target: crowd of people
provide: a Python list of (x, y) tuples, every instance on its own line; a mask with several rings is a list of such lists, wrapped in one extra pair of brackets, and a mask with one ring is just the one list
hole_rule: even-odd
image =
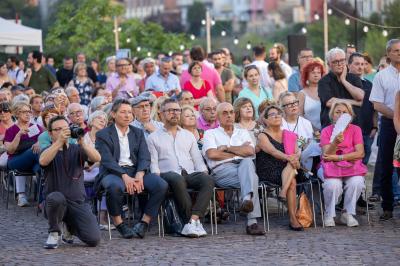
[[(170, 56), (160, 53), (154, 58), (118, 58), (111, 56), (105, 60), (106, 71), (102, 71), (98, 60), (87, 61), (85, 53), (78, 53), (75, 58), (66, 56), (58, 69), (52, 57), (37, 51), (29, 52), (26, 64), (12, 55), (5, 63), (0, 63), (0, 123), (1, 149), (0, 164), (3, 169), (37, 173), (43, 170), (44, 183), (43, 200), (40, 205), (49, 224), (49, 235), (44, 247), (56, 248), (61, 238), (64, 242), (72, 243), (74, 235), (90, 246), (96, 246), (100, 240), (100, 229), (108, 229), (107, 216), (111, 216), (112, 226), (124, 238), (144, 238), (152, 219), (156, 218), (165, 197), (172, 197), (184, 224), (180, 235), (199, 238), (208, 234), (200, 221), (205, 215), (215, 187), (240, 189), (240, 212), (247, 216), (246, 233), (250, 235), (266, 234), (257, 221), (261, 216), (259, 184), (263, 182), (280, 187), (277, 198), (287, 206), (290, 230), (304, 231), (296, 215), (297, 201), (297, 183), (310, 178), (310, 172), (318, 176), (322, 184), (325, 226), (334, 226), (338, 221), (348, 226), (358, 226), (355, 206), (366, 207), (365, 178), (373, 141), (378, 133), (378, 151), (370, 202), (382, 200), (383, 213), (379, 219), (386, 220), (393, 218), (393, 208), (399, 201), (397, 169), (400, 165), (395, 156), (396, 137), (400, 132), (400, 39), (394, 39), (387, 42), (386, 53), (375, 70), (371, 57), (366, 53), (357, 53), (353, 45), (329, 50), (325, 61), (315, 57), (311, 48), (300, 49), (297, 57), (298, 67), (291, 67), (285, 61), (285, 47), (278, 43), (270, 48), (268, 61), (265, 46), (254, 46), (252, 55), (243, 57), (241, 66), (235, 65), (234, 55), (225, 47), (208, 54), (198, 45), (183, 53), (174, 53)], [(124, 220), (125, 195), (146, 194), (146, 200), (140, 201), (142, 213), (138, 223), (130, 228)], [(18, 207), (29, 206), (26, 190), (26, 176), (15, 176), (15, 189)], [(101, 196), (99, 222), (96, 218), (87, 200), (93, 192)], [(198, 192), (194, 200), (188, 189)], [(341, 217), (334, 220), (339, 208)], [(85, 184), (93, 184), (90, 191)]]

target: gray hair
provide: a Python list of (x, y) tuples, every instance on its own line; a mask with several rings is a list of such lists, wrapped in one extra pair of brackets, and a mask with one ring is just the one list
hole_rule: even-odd
[(96, 111), (90, 114), (88, 120), (88, 125), (91, 126), (94, 119), (98, 117), (99, 117), (103, 116), (101, 117), (105, 118), (106, 122), (106, 124), (108, 123), (107, 120), (108, 120), (108, 116), (107, 115), (104, 111), (99, 110), (97, 111)]
[(115, 60), (116, 60), (116, 57), (114, 56), (110, 56), (106, 58), (106, 63), (108, 64), (110, 61)]
[(77, 91), (79, 93), (78, 89), (76, 87), (72, 86), (68, 86), (65, 90), (65, 92), (67, 96), (67, 97), (71, 97), (70, 96), (73, 91)]
[(145, 67), (146, 64), (151, 64), (155, 65), (156, 62), (155, 61), (153, 58), (147, 58), (143, 59), (140, 63), (141, 67)]
[(28, 104), (30, 103), (30, 100), (28, 96), (24, 94), (18, 94), (20, 95), (16, 95), (12, 100), (12, 104), (10, 105), (13, 105), (18, 102), (24, 102)]
[(94, 97), (91, 101), (90, 106), (91, 113), (92, 112), (96, 111), (99, 106), (106, 100), (106, 97), (104, 96), (98, 96)]
[(282, 102), (283, 104), (283, 99), (287, 97), (292, 96), (297, 100), (298, 99), (296, 95), (297, 94), (295, 94), (292, 92), (286, 91), (284, 92), (279, 95), (279, 99), (278, 101), (281, 108), (283, 107), (282, 104), (283, 106)]
[(82, 106), (80, 105), (82, 104), (76, 103), (72, 103), (68, 105), (67, 110), (67, 114), (69, 115), (72, 108), (75, 107), (79, 107), (82, 112), (84, 112), (84, 110)]
[(81, 68), (87, 69), (87, 67), (86, 63), (83, 63), (79, 62), (75, 64), (74, 69), (73, 71), (76, 76), (78, 74), (78, 70)]
[(216, 98), (211, 97), (207, 97), (205, 98), (200, 102), (199, 106), (199, 110), (202, 110), (207, 103), (210, 102), (214, 102), (217, 106), (218, 102), (214, 99)]
[(338, 54), (341, 54), (345, 56), (345, 53), (343, 49), (336, 47), (328, 51), (328, 53), (326, 55), (326, 60), (329, 64), (330, 63), (333, 57)]
[(386, 52), (389, 53), (391, 49), (394, 44), (400, 43), (400, 39), (392, 39), (388, 41), (386, 45)]

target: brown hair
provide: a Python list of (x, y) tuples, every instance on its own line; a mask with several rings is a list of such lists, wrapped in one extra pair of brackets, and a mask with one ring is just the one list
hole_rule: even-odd
[(189, 66), (188, 71), (191, 75), (192, 73), (192, 71), (193, 67), (197, 65), (200, 66), (201, 70), (202, 68), (202, 67), (199, 61), (193, 61)]
[(239, 98), (236, 100), (235, 101), (233, 105), (235, 114), (235, 122), (238, 123), (239, 123), (241, 118), (240, 114), (240, 110), (244, 104), (250, 103), (252, 107), (253, 113), (253, 120), (255, 120), (255, 109), (253, 104), (251, 100), (247, 98), (243, 97), (244, 98)]
[(272, 76), (275, 81), (278, 80), (280, 80), (286, 78), (286, 76), (279, 64), (277, 62), (273, 61), (268, 64), (268, 71), (269, 69), (272, 73)]
[(253, 69), (255, 69), (258, 73), (259, 75), (260, 73), (260, 72), (257, 66), (253, 65), (249, 65), (245, 67), (244, 72), (244, 78), (247, 78), (248, 72)]

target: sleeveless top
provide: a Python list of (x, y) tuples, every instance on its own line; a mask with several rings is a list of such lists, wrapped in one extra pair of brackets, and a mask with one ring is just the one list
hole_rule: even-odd
[(303, 89), (300, 93), (303, 93), (305, 97), (304, 106), (304, 117), (310, 121), (313, 127), (319, 130), (321, 129), (320, 112), (321, 114), (321, 104), (320, 100), (316, 100), (308, 95)]

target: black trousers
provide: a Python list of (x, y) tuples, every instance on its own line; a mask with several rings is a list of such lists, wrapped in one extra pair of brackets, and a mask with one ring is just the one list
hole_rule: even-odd
[(389, 211), (393, 211), (393, 190), (392, 186), (393, 164), (393, 152), (395, 144), (397, 134), (395, 130), (393, 120), (382, 117), (381, 120), (380, 140), (378, 152), (378, 159), (380, 156), (381, 162), (382, 175), (381, 178), (381, 186), (382, 206), (383, 210)]
[(83, 203), (67, 200), (61, 192), (53, 192), (46, 196), (45, 214), (48, 220), (49, 226), (49, 232), (61, 232), (60, 225), (61, 221), (65, 223), (68, 229), (72, 234), (77, 236), (80, 240), (90, 246), (96, 246), (100, 243), (101, 236), (97, 220), (93, 213), (89, 204), (82, 202)]
[[(185, 223), (189, 222), (191, 215), (196, 215), (200, 217), (203, 217), (206, 211), (212, 196), (213, 192), (214, 185), (214, 181), (212, 177), (202, 172), (196, 172), (183, 176), (177, 173), (173, 172), (168, 172), (166, 173), (161, 173), (161, 177), (167, 182), (171, 189), (175, 200), (179, 209), (179, 211)], [(190, 196), (186, 188), (192, 189), (199, 192), (198, 193), (195, 204), (192, 207), (192, 201)]]

